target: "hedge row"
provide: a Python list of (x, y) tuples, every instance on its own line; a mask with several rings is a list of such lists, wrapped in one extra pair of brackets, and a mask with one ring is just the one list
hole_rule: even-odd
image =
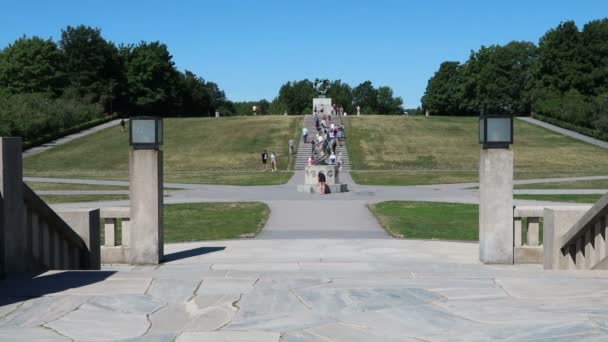
[(582, 127), (565, 122), (561, 120), (537, 114), (533, 114), (533, 118), (543, 121), (547, 123), (551, 124), (570, 130), (580, 133), (584, 135), (588, 136), (605, 141), (608, 141), (608, 134), (601, 131)]

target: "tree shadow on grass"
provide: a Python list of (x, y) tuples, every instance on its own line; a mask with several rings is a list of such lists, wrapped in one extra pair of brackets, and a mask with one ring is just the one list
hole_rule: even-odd
[(211, 253), (219, 251), (225, 250), (226, 247), (200, 247), (192, 249), (173, 253), (165, 255), (162, 262), (169, 262), (179, 260)]

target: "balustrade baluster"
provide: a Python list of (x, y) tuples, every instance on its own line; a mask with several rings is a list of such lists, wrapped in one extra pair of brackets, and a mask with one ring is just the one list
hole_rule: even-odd
[(578, 238), (577, 237), (575, 246), (576, 250), (575, 259), (575, 268), (580, 270), (584, 269), (585, 262), (584, 247), (584, 236), (582, 236)]
[(53, 233), (53, 264), (52, 268), (56, 270), (61, 268), (61, 262), (60, 258), (61, 254), (61, 238), (58, 233), (55, 230)]
[(527, 245), (530, 246), (538, 246), (539, 244), (539, 218), (537, 217), (528, 217), (527, 222), (528, 229), (527, 234)]
[(52, 240), (52, 233), (47, 223), (41, 223), (42, 237), (42, 262), (46, 267), (50, 269), (51, 267), (52, 253), (53, 245), (51, 244)]
[(104, 233), (105, 235), (104, 240), (104, 245), (108, 247), (113, 247), (117, 245), (117, 219), (115, 218), (105, 218), (104, 221)]
[(518, 247), (522, 246), (522, 218), (520, 217), (515, 217), (514, 220), (514, 247)]
[(595, 256), (594, 240), (594, 236), (595, 226), (588, 228), (585, 233), (584, 238), (584, 269), (590, 269), (594, 266)]
[(127, 218), (122, 220), (121, 225), (121, 245), (124, 246), (129, 246), (130, 242), (130, 229), (131, 225), (130, 224), (130, 220)]

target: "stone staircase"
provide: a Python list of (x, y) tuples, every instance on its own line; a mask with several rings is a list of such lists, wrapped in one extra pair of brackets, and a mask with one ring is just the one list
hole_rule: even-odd
[[(303, 126), (308, 129), (309, 135), (308, 143), (304, 144), (302, 139), (300, 142), (296, 156), (295, 165), (295, 170), (304, 170), (308, 163), (308, 160), (311, 154), (311, 148), (310, 139), (316, 137), (316, 129), (313, 115), (304, 115)], [(342, 153), (342, 160), (343, 162), (342, 171), (350, 171), (350, 163), (345, 139), (343, 146), (337, 146), (336, 151), (336, 157), (340, 153)], [(334, 123), (340, 123), (340, 117), (333, 115), (332, 119)], [(316, 154), (315, 157), (320, 157), (320, 154)], [(346, 137), (348, 137), (348, 132), (345, 132)], [(328, 159), (326, 162), (329, 163)]]

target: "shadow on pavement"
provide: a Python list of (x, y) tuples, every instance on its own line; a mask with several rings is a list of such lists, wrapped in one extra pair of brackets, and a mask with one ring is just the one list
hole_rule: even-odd
[(178, 252), (165, 255), (162, 262), (169, 262), (188, 258), (202, 255), (219, 251), (225, 250), (225, 247), (200, 247), (192, 249)]
[(103, 281), (115, 273), (114, 271), (51, 271), (51, 272), (39, 274), (28, 273), (10, 274), (0, 281), (0, 307), (21, 301), (27, 298), (39, 297), (50, 294), (64, 291), (69, 289), (81, 287), (89, 285)]

